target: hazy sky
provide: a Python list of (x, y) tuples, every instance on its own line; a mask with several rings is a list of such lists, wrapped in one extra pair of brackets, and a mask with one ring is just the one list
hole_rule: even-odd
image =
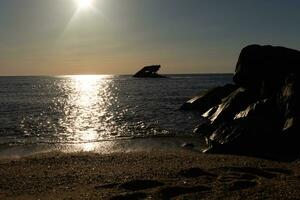
[(294, 0), (183, 0), (95, 0), (94, 8), (79, 11), (75, 0), (0, 0), (0, 75), (43, 75), (66, 74), (132, 74), (144, 65), (159, 64), (163, 65), (162, 73), (184, 73), (233, 72), (241, 48), (248, 44), (254, 43), (280, 45), (300, 49), (300, 1)]

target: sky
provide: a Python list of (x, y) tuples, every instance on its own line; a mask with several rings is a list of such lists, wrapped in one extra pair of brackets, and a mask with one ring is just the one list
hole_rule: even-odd
[(162, 65), (161, 73), (171, 74), (182, 73), (233, 73), (240, 50), (248, 44), (268, 44), (300, 49), (300, 1), (292, 0), (228, 0), (224, 1), (216, 0), (95, 0), (91, 7), (84, 9), (79, 9), (77, 0), (0, 0), (0, 75), (60, 75), (83, 74), (133, 74), (144, 65), (158, 64)]

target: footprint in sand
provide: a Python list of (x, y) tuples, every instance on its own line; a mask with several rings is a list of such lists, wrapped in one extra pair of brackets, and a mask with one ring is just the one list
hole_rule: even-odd
[[(209, 180), (214, 181), (214, 180), (225, 185), (227, 189), (232, 191), (235, 190), (247, 189), (248, 188), (255, 187), (257, 184), (255, 180), (257, 178), (257, 174), (266, 176), (270, 174), (264, 173), (260, 171), (255, 171), (254, 168), (238, 168), (230, 167), (226, 167), (222, 168), (219, 168), (212, 171), (217, 171), (221, 174), (217, 175), (215, 174), (217, 173), (213, 173), (206, 171), (205, 171), (199, 168), (191, 168), (183, 170), (179, 172), (179, 175), (184, 177), (187, 178), (204, 178)], [(169, 197), (174, 197), (170, 195), (172, 194), (179, 195), (187, 193), (196, 192), (198, 191), (197, 188), (178, 188), (174, 189), (170, 188), (165, 191), (165, 190), (162, 192), (164, 197), (168, 196)]]
[(263, 168), (243, 167), (224, 167), (220, 168), (214, 169), (221, 172), (218, 178), (218, 181), (226, 185), (227, 189), (232, 191), (234, 190), (238, 190), (251, 188), (256, 186), (258, 184), (257, 183), (256, 179), (259, 178), (272, 179), (277, 177), (278, 175), (283, 174), (289, 175), (292, 173), (288, 170), (273, 168)]
[(257, 176), (250, 174), (243, 173), (229, 172), (231, 173), (222, 174), (218, 176), (217, 180), (220, 182), (227, 183), (225, 182), (230, 182), (234, 180), (251, 181), (255, 180), (257, 177)]
[(168, 199), (182, 195), (187, 194), (195, 193), (200, 192), (206, 192), (211, 190), (211, 188), (209, 187), (204, 186), (186, 187), (174, 186), (172, 187), (166, 187), (158, 190), (157, 195), (159, 197), (162, 199)]
[(120, 184), (116, 183), (102, 184), (104, 185), (95, 186), (95, 189), (107, 189), (114, 188), (118, 187), (119, 189), (123, 189), (131, 191), (135, 191), (148, 189), (157, 187), (165, 185), (164, 184), (164, 183), (154, 180), (134, 180), (130, 181), (123, 183)]
[[(217, 168), (209, 170), (210, 171), (205, 171), (199, 168), (191, 168), (180, 171), (178, 174), (179, 175), (186, 178), (200, 178), (212, 181), (216, 181), (220, 183), (225, 186), (229, 191), (238, 190), (250, 188), (254, 187), (258, 184), (257, 182), (257, 178), (261, 178), (270, 179), (276, 178), (279, 174), (292, 175), (291, 171), (283, 169), (275, 168), (265, 168), (243, 167), (220, 167), (222, 168)], [(190, 188), (188, 189), (184, 188), (181, 192), (190, 191), (194, 190)], [(169, 192), (170, 194), (173, 192)]]
[(292, 175), (292, 172), (290, 170), (277, 168), (264, 168), (265, 171), (273, 173), (281, 174), (288, 175)]
[[(264, 169), (249, 167), (225, 167), (217, 169), (227, 173), (228, 174), (235, 174), (233, 173), (242, 174), (246, 174), (262, 178), (270, 179), (275, 178), (278, 176), (278, 173), (282, 173), (283, 171), (279, 169)], [(288, 172), (284, 170), (285, 173), (289, 173)]]
[(105, 184), (97, 186), (95, 186), (95, 189), (108, 189), (113, 188), (119, 185), (116, 183), (108, 183), (110, 184)]
[(110, 199), (111, 200), (139, 200), (147, 198), (147, 194), (143, 193), (130, 193), (132, 194), (127, 194), (115, 196)]
[(183, 170), (178, 173), (179, 175), (184, 177), (187, 178), (205, 177), (216, 177), (216, 175), (209, 172), (207, 172), (199, 168), (191, 168)]
[(119, 188), (128, 190), (132, 191), (143, 190), (157, 187), (165, 185), (164, 184), (164, 183), (154, 180), (133, 180), (131, 181), (130, 181), (123, 183), (119, 185)]
[[(231, 191), (247, 189), (255, 187), (258, 184), (257, 179), (260, 178), (271, 179), (276, 177), (282, 174), (291, 176), (292, 172), (288, 170), (276, 168), (265, 168), (243, 167), (220, 167), (222, 168), (217, 168), (206, 171), (199, 168), (192, 168), (181, 170), (178, 174), (178, 176), (186, 178), (199, 178), (207, 180), (211, 182), (211, 183), (215, 182), (223, 185), (224, 189)], [(111, 198), (111, 200), (124, 200), (122, 199), (132, 200), (145, 199), (153, 196), (153, 195), (159, 199), (169, 199), (183, 195), (195, 193), (201, 193), (211, 191), (213, 186), (208, 186), (209, 184), (205, 186), (201, 185), (195, 186), (169, 186), (159, 181), (155, 180), (133, 180), (128, 182), (120, 183), (114, 183), (97, 186), (96, 185), (95, 189), (106, 189), (115, 188), (128, 191), (133, 193), (125, 193)], [(152, 189), (154, 188), (158, 188), (153, 191), (149, 190), (149, 195), (142, 190)]]
[(228, 190), (232, 191), (246, 189), (254, 187), (257, 185), (257, 182), (255, 181), (239, 180), (238, 181), (234, 181), (229, 183), (228, 186)]
[[(164, 183), (154, 180), (133, 180), (121, 184), (119, 185), (118, 186), (119, 189), (123, 189), (131, 191), (135, 191), (148, 189), (157, 187), (165, 185), (164, 184)], [(139, 193), (134, 193), (121, 195), (111, 198), (111, 200), (136, 200), (148, 198), (146, 193), (138, 192)]]

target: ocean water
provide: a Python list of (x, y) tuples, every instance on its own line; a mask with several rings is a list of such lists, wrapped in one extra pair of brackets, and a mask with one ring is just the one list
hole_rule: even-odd
[(0, 156), (12, 154), (21, 155), (44, 150), (90, 151), (105, 152), (113, 151), (118, 148), (124, 150), (134, 147), (142, 148), (150, 145), (153, 148), (164, 148), (164, 146), (179, 146), (183, 142), (199, 141), (193, 130), (202, 118), (198, 112), (187, 112), (179, 110), (180, 106), (188, 99), (213, 87), (226, 84), (231, 82), (232, 74), (207, 75), (172, 75), (166, 79), (139, 79), (128, 76), (67, 76), (45, 77), (0, 77)]

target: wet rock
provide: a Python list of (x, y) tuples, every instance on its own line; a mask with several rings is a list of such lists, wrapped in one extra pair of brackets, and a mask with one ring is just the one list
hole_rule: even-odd
[(211, 122), (215, 124), (222, 123), (230, 121), (232, 121), (235, 116), (235, 114), (241, 111), (247, 107), (250, 103), (254, 101), (253, 96), (253, 95), (243, 88), (239, 88), (233, 92), (223, 99), (221, 104), (218, 105), (215, 109), (216, 111), (210, 114), (205, 113), (204, 116), (210, 118)]
[(296, 157), (300, 157), (300, 148), (298, 142), (300, 139), (300, 130), (299, 126), (300, 118), (300, 78), (296, 68), (300, 65), (300, 52), (292, 49), (281, 47), (250, 45), (243, 49), (240, 55), (233, 80), (235, 85), (230, 87), (226, 92), (222, 93), (220, 88), (211, 91), (207, 94), (191, 102), (190, 108), (197, 108), (209, 121), (201, 124), (197, 127), (196, 132), (201, 133), (207, 142), (208, 148), (203, 152), (214, 153), (224, 153), (250, 155), (260, 156), (288, 154)]
[[(274, 127), (273, 121), (268, 119), (266, 121), (264, 117), (247, 117), (232, 121), (232, 122), (220, 125), (212, 134), (207, 137), (207, 143), (209, 144), (209, 148), (205, 150), (205, 152), (214, 153), (225, 153), (236, 154), (257, 155), (255, 156), (263, 155), (265, 151), (264, 149), (268, 148), (269, 150), (273, 148), (278, 148), (279, 144), (278, 135), (276, 132), (276, 124)], [(273, 140), (273, 144), (269, 143), (270, 139)]]
[(204, 137), (208, 135), (214, 130), (211, 124), (211, 121), (209, 120), (207, 120), (201, 123), (194, 129), (194, 133), (195, 133), (201, 136), (205, 136)]
[(283, 126), (283, 130), (286, 131), (290, 129), (296, 129), (299, 124), (298, 122), (300, 117), (300, 108), (299, 104), (300, 96), (300, 81), (297, 79), (295, 74), (290, 74), (286, 79), (286, 81), (281, 90), (279, 94), (278, 103), (279, 108), (280, 108), (283, 113), (284, 122)]
[(181, 110), (196, 110), (202, 113), (203, 113), (210, 109), (210, 108), (215, 106), (221, 103), (222, 98), (226, 97), (228, 95), (232, 92), (237, 88), (236, 86), (231, 84), (228, 84), (222, 87), (217, 87), (210, 90), (203, 94), (204, 95), (197, 96), (191, 99), (185, 103), (181, 106)]
[(243, 88), (239, 88), (233, 92), (223, 99), (222, 99), (220, 104), (210, 109), (205, 113), (202, 116), (209, 120), (202, 122), (195, 130), (195, 133), (198, 133), (205, 136), (209, 133), (213, 131), (218, 125), (228, 122), (232, 121), (235, 117), (236, 113), (238, 113), (247, 107), (248, 104), (252, 101), (253, 101), (252, 94), (248, 92)]
[(278, 96), (278, 107), (281, 113), (281, 128), (283, 135), (282, 142), (290, 144), (285, 148), (291, 151), (296, 151), (300, 152), (300, 148), (298, 144), (300, 137), (299, 132), (300, 134), (300, 107), (299, 103), (300, 97), (300, 81), (297, 75), (293, 73), (288, 76)]
[(274, 103), (266, 99), (263, 99), (252, 104), (243, 110), (239, 112), (234, 112), (236, 113), (232, 120), (224, 121), (220, 121), (215, 127), (214, 131), (207, 136), (206, 140), (209, 146), (210, 147), (204, 151), (210, 153), (219, 153), (242, 154), (260, 156), (264, 156), (267, 148), (269, 150), (274, 149), (278, 149), (278, 146), (282, 145), (280, 138), (280, 119), (277, 114), (273, 107)]

